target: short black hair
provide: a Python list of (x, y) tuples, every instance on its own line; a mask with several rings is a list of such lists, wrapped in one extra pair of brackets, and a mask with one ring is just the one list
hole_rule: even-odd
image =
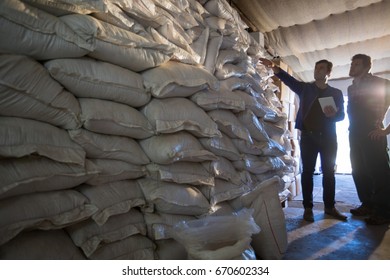
[(316, 65), (321, 63), (325, 63), (327, 64), (327, 68), (329, 72), (331, 72), (333, 65), (333, 63), (325, 59), (323, 59), (318, 61), (314, 64)]
[(363, 54), (357, 54), (352, 57), (352, 60), (357, 59), (361, 59), (363, 63), (363, 65), (366, 67), (370, 67), (370, 69), (372, 65), (372, 61), (370, 56)]

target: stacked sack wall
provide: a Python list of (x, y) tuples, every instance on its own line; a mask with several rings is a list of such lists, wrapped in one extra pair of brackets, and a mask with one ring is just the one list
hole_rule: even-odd
[[(157, 0), (127, 1), (63, 1), (66, 5), (40, 0), (2, 1), (0, 9), (0, 132), (0, 259), (184, 259), (188, 258), (249, 259), (280, 259), (286, 249), (287, 241), (284, 217), (280, 203), (294, 168), (294, 161), (288, 154), (287, 116), (283, 113), (268, 71), (255, 61), (266, 53), (248, 33), (237, 12), (224, 0), (195, 1)], [(53, 246), (39, 246), (48, 239)], [(192, 234), (201, 239), (194, 243)], [(231, 234), (222, 236), (228, 228)]]

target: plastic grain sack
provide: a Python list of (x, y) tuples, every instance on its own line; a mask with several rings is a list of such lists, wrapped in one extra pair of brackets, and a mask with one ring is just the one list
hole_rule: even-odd
[[(153, 126), (154, 130), (158, 133), (172, 133), (184, 130), (189, 132), (194, 135), (200, 137), (221, 137), (221, 134), (216, 123), (200, 108), (190, 100), (185, 98), (168, 98), (160, 99), (154, 98), (145, 106), (140, 110), (146, 117)], [(172, 108), (176, 108), (173, 111)]]
[(248, 154), (253, 155), (262, 156), (263, 154), (261, 143), (257, 142), (259, 141), (254, 141), (251, 143), (242, 139), (231, 139), (233, 143), (240, 153), (244, 154)]
[(262, 118), (266, 115), (267, 112), (266, 107), (263, 106), (256, 98), (257, 97), (252, 96), (246, 92), (241, 90), (234, 90), (233, 92), (240, 98), (244, 101), (245, 105), (245, 108), (251, 110), (257, 117)]
[(7, 116), (12, 116), (37, 120), (49, 123), (67, 129), (77, 129), (82, 125), (79, 116), (81, 112), (79, 102), (73, 95), (68, 92), (63, 90), (63, 87), (59, 83), (52, 79), (47, 71), (41, 64), (34, 60), (25, 56), (15, 55), (0, 55), (0, 115)]
[(173, 50), (173, 54), (171, 60), (176, 61), (183, 63), (190, 64), (198, 64), (200, 60), (201, 59), (199, 55), (195, 53), (191, 53), (184, 49), (174, 44), (167, 39), (156, 30), (152, 27), (148, 27), (148, 31), (152, 36), (154, 41), (155, 41), (162, 44), (170, 46)]
[(92, 13), (92, 16), (102, 21), (106, 22), (123, 29), (128, 30), (150, 40), (153, 40), (152, 36), (145, 30), (145, 28), (134, 19), (127, 14), (117, 5), (117, 0), (116, 3), (105, 1), (105, 6), (106, 4), (107, 11), (103, 12), (100, 11)]
[(273, 139), (269, 139), (269, 141), (267, 142), (263, 142), (257, 143), (259, 146), (260, 144), (263, 152), (264, 157), (265, 156), (277, 157), (281, 156), (286, 155), (286, 149)]
[(148, 238), (144, 236), (137, 234), (118, 241), (109, 243), (104, 245), (95, 251), (89, 258), (95, 260), (155, 260), (155, 251), (156, 245)]
[(209, 138), (200, 138), (198, 139), (201, 144), (203, 147), (217, 156), (221, 156), (226, 158), (232, 161), (236, 161), (242, 158), (239, 152), (233, 143), (230, 138), (222, 133), (223, 137), (221, 138), (217, 137)]
[(86, 256), (89, 257), (100, 247), (105, 244), (117, 241), (133, 235), (141, 234), (142, 235), (146, 235), (146, 225), (142, 213), (136, 209), (132, 209), (128, 212), (110, 217), (103, 225), (96, 224), (93, 220), (89, 219), (67, 227), (66, 230), (72, 239), (75, 245), (81, 248)]
[(223, 36), (217, 33), (214, 33), (210, 32), (209, 39), (207, 45), (207, 49), (204, 64), (205, 69), (206, 69), (210, 72), (208, 73), (214, 74), (215, 70), (215, 66), (221, 44), (222, 44)]
[(85, 181), (88, 185), (99, 185), (122, 180), (132, 179), (136, 179), (144, 176), (147, 174), (146, 167), (141, 165), (137, 165), (122, 161), (107, 159), (88, 159), (101, 169), (100, 173)]
[(72, 188), (80, 184), (97, 175), (101, 170), (89, 160), (85, 160), (85, 166), (86, 167), (74, 164), (67, 164), (54, 161), (44, 157), (29, 156), (24, 158), (0, 160), (0, 199), (8, 197), (37, 192), (43, 192), (60, 190)]
[[(207, 87), (215, 90), (219, 90), (219, 81), (211, 74), (206, 70), (200, 67), (185, 64), (177, 62), (169, 61), (169, 62), (149, 70), (143, 72), (142, 75), (144, 79), (144, 84), (147, 90), (151, 92), (153, 96), (161, 98), (178, 96), (179, 91), (181, 97), (189, 96), (198, 91)], [(183, 89), (186, 94), (182, 93)]]
[(156, 180), (172, 182), (183, 184), (214, 186), (214, 178), (212, 174), (205, 169), (201, 163), (193, 162), (179, 162), (165, 165), (152, 163), (147, 165), (146, 167), (148, 171), (148, 176)]
[(146, 201), (154, 208), (156, 212), (160, 212), (170, 214), (182, 215), (197, 216), (205, 214), (209, 212), (210, 206), (209, 202), (198, 189), (189, 185), (158, 181), (151, 179), (139, 179), (138, 182), (145, 196)]
[(57, 16), (74, 13), (81, 14), (89, 14), (95, 12), (105, 12), (107, 3), (103, 0), (63, 0), (59, 1), (47, 0), (22, 0), (32, 6), (33, 6), (46, 11)]
[(216, 110), (212, 110), (207, 113), (211, 118), (211, 119), (217, 123), (219, 130), (228, 136), (233, 139), (235, 138), (242, 139), (250, 143), (253, 142), (250, 134), (246, 127), (238, 120), (236, 116), (231, 110), (218, 109)]
[(147, 93), (143, 85), (143, 79), (141, 75), (132, 71), (113, 64), (86, 58), (81, 58), (77, 59), (58, 59), (49, 61), (45, 63), (45, 67), (49, 70), (51, 76), (77, 97), (104, 99), (126, 104), (133, 107), (139, 107), (148, 103), (151, 97), (150, 93)]
[(118, 160), (138, 165), (145, 165), (151, 162), (150, 160), (142, 149), (137, 141), (131, 138), (123, 136), (108, 135), (92, 132), (85, 129), (78, 129), (76, 130), (69, 130), (68, 132), (72, 140), (81, 146), (85, 151), (87, 158), (92, 158), (109, 159)]
[(209, 35), (210, 31), (208, 27), (206, 27), (202, 32), (200, 36), (195, 40), (193, 40), (193, 42), (190, 46), (196, 54), (200, 56), (200, 61), (199, 59), (198, 64), (204, 64), (206, 56), (208, 39), (209, 39)]
[(96, 44), (94, 51), (89, 53), (88, 55), (97, 59), (111, 63), (128, 69), (137, 72), (155, 67), (168, 61), (171, 57), (173, 52), (170, 47), (149, 40), (132, 32), (102, 21), (87, 15), (72, 14), (59, 18), (75, 31), (79, 35), (90, 40), (94, 40)]
[(194, 52), (190, 45), (190, 38), (186, 33), (182, 33), (178, 32), (178, 28), (176, 28), (176, 23), (175, 25), (173, 21), (169, 21), (163, 25), (159, 26), (156, 30), (161, 34), (168, 40), (175, 45), (187, 51), (191, 54), (195, 53)]
[(234, 167), (238, 169), (239, 170), (246, 170), (252, 173), (253, 174), (261, 174), (272, 170), (273, 171), (281, 170), (285, 168), (286, 166), (282, 160), (280, 158), (276, 157), (259, 156), (248, 154), (246, 154), (242, 156), (242, 160), (233, 162)]
[(63, 228), (73, 223), (77, 223), (90, 217), (97, 210), (95, 206), (89, 204), (86, 197), (74, 190), (64, 190), (48, 192), (22, 195), (1, 200), (0, 209), (0, 246), (16, 236), (21, 232), (25, 230), (38, 229), (49, 230)]
[(195, 216), (183, 215), (178, 215), (163, 213), (150, 213), (146, 212), (144, 215), (145, 222), (147, 226), (147, 233), (148, 237), (152, 240), (164, 240), (173, 238), (173, 234), (172, 230), (173, 226), (180, 222), (185, 221), (195, 220), (196, 218)]
[(141, 190), (135, 180), (122, 180), (94, 186), (83, 184), (75, 189), (87, 197), (92, 205), (96, 206), (98, 210), (91, 217), (98, 225), (102, 225), (112, 216), (125, 213), (135, 207), (141, 207), (145, 205), (145, 199)]
[(241, 183), (237, 185), (227, 181), (219, 179), (215, 179), (215, 186), (200, 186), (198, 187), (204, 195), (210, 202), (211, 207), (217, 204), (222, 202), (231, 200), (244, 194), (251, 190), (251, 186), (246, 184)]
[(246, 79), (240, 77), (236, 77), (232, 76), (234, 77), (230, 77), (221, 81), (221, 89), (229, 91), (239, 90), (243, 90), (244, 91), (250, 87), (251, 86), (251, 82)]
[(222, 179), (226, 181), (232, 182), (234, 184), (239, 185), (244, 183), (250, 185), (251, 181), (249, 176), (248, 176), (247, 172), (240, 172), (236, 170), (230, 160), (223, 157), (218, 157), (218, 159), (212, 161), (202, 162), (202, 164), (209, 173), (216, 178)]
[(249, 132), (251, 137), (255, 140), (265, 142), (269, 141), (270, 138), (265, 130), (263, 123), (263, 121), (257, 117), (256, 116), (251, 110), (247, 109), (244, 111), (236, 113), (236, 116), (241, 123), (247, 128)]
[(188, 1), (181, 1), (159, 0), (154, 0), (156, 6), (161, 8), (165, 10), (172, 15), (176, 22), (185, 29), (189, 29), (193, 27), (198, 25), (198, 23), (192, 14), (192, 11), (189, 10), (189, 5)]
[(156, 28), (161, 25), (165, 23), (170, 19), (164, 14), (159, 14), (156, 6), (153, 0), (144, 0), (134, 1), (122, 0), (118, 0), (114, 2), (127, 14), (132, 18), (136, 19), (141, 25), (146, 26), (150, 26)]
[(0, 117), (0, 135), (3, 135), (0, 139), (0, 157), (7, 158), (18, 158), (35, 154), (46, 157), (58, 162), (73, 164), (84, 166), (85, 160), (85, 153), (84, 149), (70, 138), (67, 131), (43, 122), (27, 119), (11, 117)]
[(214, 90), (207, 89), (198, 92), (191, 96), (191, 100), (204, 110), (209, 111), (217, 109), (224, 109), (237, 111), (241, 111), (245, 109), (245, 103), (236, 95), (233, 92), (225, 90), (214, 91)]
[(79, 100), (82, 112), (81, 118), (83, 122), (83, 127), (93, 132), (112, 135), (125, 136), (137, 139), (142, 139), (150, 137), (154, 134), (152, 126), (144, 115), (136, 109), (127, 105), (115, 102), (105, 100), (86, 98), (80, 98)]
[(27, 55), (38, 60), (42, 60), (65, 57), (81, 57), (94, 50), (94, 45), (92, 41), (88, 41), (77, 34), (57, 17), (17, 0), (5, 0), (0, 2), (0, 27), (2, 39), (0, 42), (0, 53), (10, 53)]
[(159, 164), (170, 164), (176, 162), (188, 161), (189, 162), (199, 162), (216, 159), (216, 156), (211, 152), (205, 149), (196, 137), (187, 132), (182, 131), (175, 133), (155, 136), (145, 139), (139, 141), (140, 145), (152, 162)]
[(232, 77), (239, 77), (243, 76), (247, 73), (248, 69), (247, 55), (243, 51), (227, 50), (220, 50), (218, 56), (216, 63), (216, 69), (215, 76), (221, 80), (226, 79)]
[(63, 229), (51, 230), (47, 231), (43, 230), (35, 230), (22, 233), (0, 247), (0, 259), (5, 260), (84, 260), (85, 258), (82, 252), (73, 242), (67, 233)]
[(178, 223), (174, 228), (175, 239), (185, 247), (188, 253), (189, 259), (218, 260), (241, 259), (243, 254), (250, 246), (251, 240), (251, 236), (260, 232), (260, 228), (252, 218), (253, 209), (243, 209), (235, 215), (217, 216), (209, 216), (196, 220)]
[(280, 177), (276, 176), (260, 183), (250, 192), (238, 198), (231, 202), (231, 205), (237, 210), (244, 208), (249, 208), (254, 209), (253, 216), (254, 220), (261, 228), (261, 232), (254, 235), (251, 244), (255, 251), (257, 256), (264, 260), (273, 259), (281, 259), (287, 248), (287, 233), (284, 214), (282, 209), (277, 190), (282, 183)]

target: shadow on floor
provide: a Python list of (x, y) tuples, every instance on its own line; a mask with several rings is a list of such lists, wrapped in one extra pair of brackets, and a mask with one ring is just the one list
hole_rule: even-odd
[(331, 218), (323, 213), (322, 190), (322, 176), (318, 175), (314, 176), (314, 205), (315, 223), (308, 223), (302, 219), (303, 212), (301, 195), (296, 196), (293, 200), (288, 202), (288, 207), (284, 208), (289, 245), (286, 253), (283, 258), (286, 260), (308, 260), (312, 259), (323, 260), (367, 260), (371, 259), (382, 260), (390, 260), (390, 232), (389, 225), (371, 226), (366, 225), (363, 218), (358, 218), (351, 215), (348, 210), (360, 204), (351, 175), (339, 174), (336, 177), (336, 207), (342, 212), (348, 216), (348, 222), (339, 221)]
[(359, 219), (349, 216), (348, 221), (344, 222), (329, 218), (322, 211), (316, 210), (314, 212), (316, 221), (312, 224), (302, 220), (302, 209), (290, 207), (284, 210), (286, 214), (286, 221), (288, 236), (288, 248), (283, 260), (357, 260), (380, 259), (390, 259), (390, 231), (388, 225), (374, 226), (367, 226), (363, 219)]

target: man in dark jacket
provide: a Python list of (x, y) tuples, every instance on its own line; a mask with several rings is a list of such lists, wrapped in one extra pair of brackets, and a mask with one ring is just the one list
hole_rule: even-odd
[(359, 198), (362, 204), (358, 207), (349, 211), (356, 216), (369, 216), (366, 220), (367, 223), (376, 225), (390, 223), (390, 179), (389, 156), (387, 150), (387, 141), (385, 136), (390, 133), (390, 128), (384, 129), (383, 124), (384, 117), (390, 105), (390, 81), (373, 75), (369, 73), (371, 66), (371, 58), (363, 54), (356, 54), (352, 59), (349, 75), (354, 78), (353, 83), (348, 89), (348, 113), (350, 124), (349, 129), (350, 155), (352, 170), (352, 174)]
[[(337, 150), (336, 122), (343, 120), (345, 116), (344, 109), (344, 102), (342, 92), (338, 89), (332, 87), (327, 84), (332, 68), (332, 63), (326, 60), (321, 60), (315, 63), (314, 76), (315, 81), (310, 83), (299, 81), (283, 70), (273, 64), (273, 62), (267, 59), (260, 59), (263, 65), (272, 69), (275, 75), (289, 87), (294, 92), (299, 96), (299, 108), (296, 118), (296, 128), (301, 131), (300, 147), (301, 151), (302, 167), (302, 183), (303, 205), (305, 209), (303, 217), (305, 221), (314, 222), (313, 207), (313, 175), (318, 154), (320, 154), (323, 177), (323, 190), (324, 212), (332, 217), (341, 220), (347, 220), (347, 217), (338, 211), (335, 207), (335, 165)], [(336, 107), (329, 106), (321, 107), (319, 99), (329, 97), (333, 98)]]

